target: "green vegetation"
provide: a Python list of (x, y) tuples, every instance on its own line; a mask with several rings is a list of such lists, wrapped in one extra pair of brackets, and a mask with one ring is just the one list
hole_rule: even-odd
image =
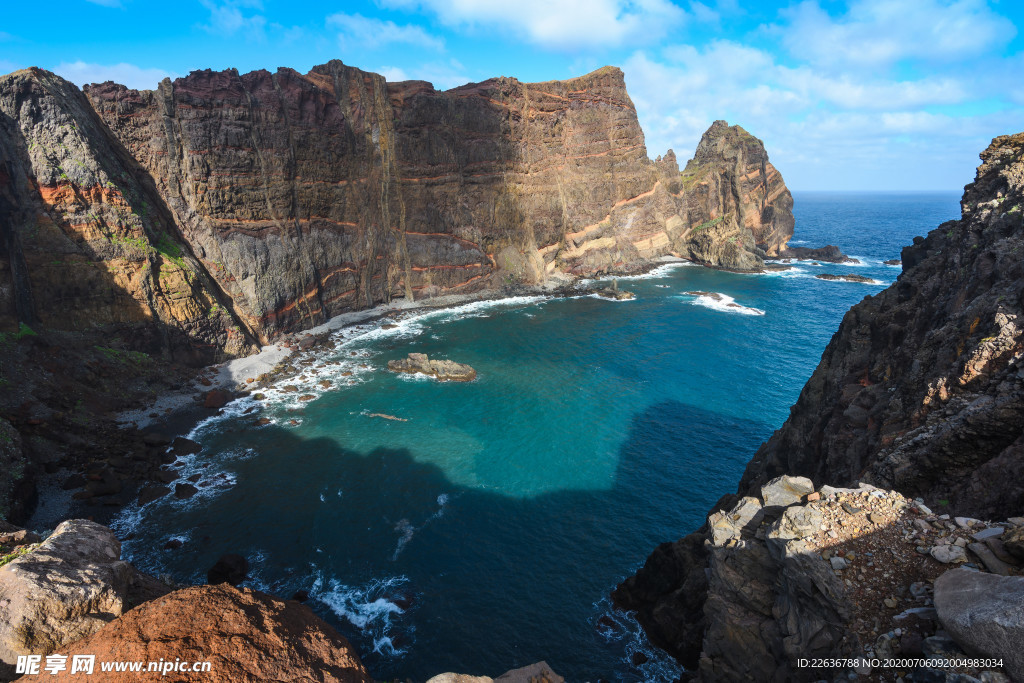
[(694, 234), (703, 230), (708, 229), (720, 223), (724, 220), (724, 216), (719, 216), (719, 217), (706, 221), (696, 226), (691, 230)]
[(0, 556), (0, 567), (1, 567), (20, 557), (28, 554), (37, 548), (39, 544), (31, 544), (20, 548), (17, 550), (4, 555)]
[(150, 356), (144, 352), (134, 351), (127, 351), (99, 346), (93, 347), (103, 354), (109, 361), (120, 363), (131, 363), (137, 365), (145, 364), (151, 361)]

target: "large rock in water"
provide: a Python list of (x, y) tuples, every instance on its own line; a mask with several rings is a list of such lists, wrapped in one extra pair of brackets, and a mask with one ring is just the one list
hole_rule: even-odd
[(388, 362), (388, 369), (394, 372), (414, 374), (418, 373), (430, 376), (441, 381), (455, 381), (460, 382), (471, 381), (476, 378), (476, 372), (471, 366), (454, 362), (449, 360), (431, 360), (423, 353), (410, 353), (406, 359), (393, 360)]
[[(93, 635), (61, 650), (61, 655), (92, 654), (99, 661), (122, 660), (156, 662), (210, 662), (210, 671), (186, 677), (179, 674), (172, 680), (193, 680), (214, 683), (263, 683), (267, 681), (334, 681), (342, 683), (371, 683), (372, 679), (363, 667), (357, 654), (347, 640), (305, 606), (295, 602), (287, 602), (263, 593), (222, 584), (215, 586), (196, 586), (179, 590), (129, 611)], [(115, 683), (139, 681), (139, 675), (131, 673), (107, 673), (102, 680)], [(80, 678), (65, 671), (55, 679), (73, 681)]]
[(15, 663), (18, 655), (49, 653), (95, 632), (130, 608), (136, 591), (145, 591), (148, 598), (160, 592), (159, 583), (139, 573), (127, 562), (120, 560), (120, 544), (109, 529), (94, 522), (83, 520), (70, 520), (59, 525), (53, 534), (31, 553), (15, 559), (0, 569), (0, 662), (10, 665)]
[(971, 654), (1004, 660), (1004, 667), (1013, 680), (1024, 680), (1024, 576), (1001, 576), (960, 568), (946, 572), (934, 582), (934, 602), (939, 620), (958, 644)]

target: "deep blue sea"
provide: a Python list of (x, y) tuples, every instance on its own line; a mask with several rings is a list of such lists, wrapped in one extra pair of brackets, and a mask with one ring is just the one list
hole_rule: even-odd
[[(795, 194), (795, 245), (837, 244), (862, 266), (798, 263), (790, 272), (741, 276), (690, 266), (667, 266), (644, 277), (619, 281), (637, 300), (522, 298), (409, 315), (393, 327), (366, 325), (337, 332), (338, 349), (320, 354), (297, 381), (299, 393), (267, 392), (269, 401), (241, 400), (191, 433), (206, 449), (185, 462), (184, 477), (199, 475), (200, 494), (187, 501), (164, 499), (123, 513), (114, 528), (136, 534), (124, 551), (139, 567), (186, 582), (204, 582), (206, 570), (226, 551), (246, 555), (253, 568), (251, 585), (287, 598), (300, 588), (311, 591), (309, 605), (355, 643), (375, 678), (422, 681), (444, 670), (492, 676), (543, 659), (570, 681), (673, 680), (677, 667), (647, 645), (633, 621), (611, 610), (607, 595), (661, 542), (678, 538), (700, 525), (710, 505), (735, 486), (751, 454), (783, 421), (848, 307), (894, 281), (901, 268), (882, 265), (916, 236), (959, 214), (958, 194)], [(441, 383), (388, 373), (386, 363), (414, 351), (471, 364), (479, 373), (473, 383)], [(865, 274), (880, 284), (821, 281), (815, 273)], [(683, 294), (695, 290), (719, 293), (721, 300)], [(641, 666), (630, 664), (637, 649), (651, 658)], [(178, 550), (162, 549), (172, 537), (186, 541)], [(254, 426), (257, 417), (270, 417), (271, 425)]]

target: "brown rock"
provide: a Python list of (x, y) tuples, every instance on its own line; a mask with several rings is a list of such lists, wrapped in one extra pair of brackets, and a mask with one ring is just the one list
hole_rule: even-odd
[(431, 360), (423, 353), (410, 353), (406, 359), (388, 361), (388, 369), (396, 373), (425, 374), (441, 381), (451, 381), (462, 382), (471, 381), (476, 378), (476, 372), (471, 366), (447, 360)]
[(215, 389), (206, 393), (204, 401), (204, 407), (208, 409), (219, 409), (224, 407), (230, 399), (230, 397), (227, 392), (219, 389)]
[[(263, 683), (267, 681), (336, 681), (340, 683), (373, 683), (347, 640), (302, 604), (282, 600), (256, 591), (221, 584), (217, 586), (197, 586), (179, 590), (145, 604), (125, 614), (94, 635), (60, 651), (70, 657), (76, 654), (94, 654), (98, 661), (117, 660), (210, 662), (210, 670), (189, 679), (178, 675), (174, 680), (200, 680), (212, 683)], [(111, 683), (139, 681), (138, 674), (106, 673), (102, 679)], [(72, 681), (79, 679), (66, 671), (53, 679)]]

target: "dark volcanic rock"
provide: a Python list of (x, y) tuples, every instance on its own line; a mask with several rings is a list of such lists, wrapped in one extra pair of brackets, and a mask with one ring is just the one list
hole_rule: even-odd
[(142, 506), (159, 498), (170, 493), (170, 489), (166, 486), (154, 484), (150, 484), (145, 486), (139, 491), (137, 500), (139, 505)]
[(835, 274), (823, 273), (814, 276), (818, 279), (833, 281), (844, 281), (858, 283), (875, 283), (876, 281), (867, 277), (855, 274), (845, 274), (839, 275)]
[(226, 583), (236, 586), (245, 580), (248, 572), (249, 566), (247, 559), (241, 555), (233, 554), (226, 554), (221, 556), (211, 569), (208, 572), (208, 583), (212, 585)]
[(190, 498), (198, 492), (197, 488), (191, 484), (187, 483), (176, 483), (174, 494), (176, 498), (181, 499)]
[[(902, 251), (903, 272), (892, 286), (856, 305), (847, 313), (782, 428), (752, 456), (736, 494), (726, 496), (713, 508), (711, 520), (722, 520), (718, 511), (733, 509), (741, 495), (756, 495), (764, 484), (782, 475), (805, 476), (820, 484), (847, 486), (861, 479), (925, 500), (948, 500), (947, 513), (985, 519), (1011, 518), (1024, 508), (1024, 371), (1019, 367), (1024, 280), (1024, 134), (996, 138), (982, 156), (975, 181), (964, 190), (962, 219), (946, 223)], [(731, 549), (713, 540), (717, 529), (706, 526), (698, 532), (658, 547), (637, 574), (623, 582), (612, 595), (617, 606), (634, 611), (652, 641), (707, 677), (723, 680), (790, 678), (793, 651), (775, 646), (778, 623), (799, 624), (799, 619), (776, 623), (752, 601), (763, 592), (748, 580), (762, 576), (764, 591), (774, 591), (787, 580), (771, 563), (730, 574), (717, 558)], [(823, 651), (832, 656), (843, 651), (832, 633)], [(791, 575), (794, 581), (814, 575), (806, 567)], [(808, 614), (829, 614), (821, 604)]]
[(189, 439), (182, 437), (176, 437), (171, 444), (174, 454), (178, 456), (184, 456), (199, 453), (202, 449), (202, 445)]
[(835, 245), (828, 245), (819, 248), (797, 247), (788, 247), (779, 251), (778, 258), (789, 259), (809, 260), (836, 263), (860, 263), (857, 259), (850, 258), (845, 254)]
[(968, 653), (978, 656), (1002, 659), (1006, 670), (1012, 680), (1021, 680), (1024, 676), (1024, 651), (1020, 648), (1024, 640), (1024, 576), (1000, 576), (959, 568), (948, 571), (935, 581), (934, 603), (939, 620), (956, 642)]

